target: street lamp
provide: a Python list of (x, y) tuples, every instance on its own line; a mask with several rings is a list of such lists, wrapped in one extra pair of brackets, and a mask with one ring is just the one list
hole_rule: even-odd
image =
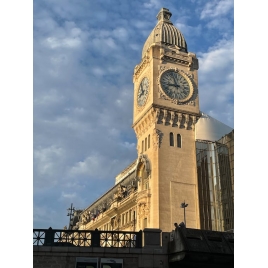
[(185, 199), (183, 203), (182, 202), (180, 207), (184, 209), (184, 218), (185, 228), (186, 226), (186, 221), (185, 208), (189, 205), (185, 203)]
[(66, 215), (70, 217), (69, 222), (69, 229), (71, 229), (71, 224), (72, 226), (71, 222), (72, 218), (74, 215), (75, 207), (73, 207), (73, 203), (71, 203), (71, 208), (69, 208), (67, 209), (68, 213), (68, 214)]

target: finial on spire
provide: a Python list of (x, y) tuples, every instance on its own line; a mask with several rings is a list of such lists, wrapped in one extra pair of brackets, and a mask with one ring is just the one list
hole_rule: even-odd
[(173, 14), (169, 11), (170, 10), (166, 8), (162, 8), (159, 12), (157, 16), (158, 21), (160, 22), (160, 21), (168, 23), (172, 23), (171, 24), (173, 23), (169, 20), (172, 15)]

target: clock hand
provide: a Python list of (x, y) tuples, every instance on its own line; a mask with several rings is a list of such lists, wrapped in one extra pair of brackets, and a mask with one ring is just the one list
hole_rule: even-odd
[(169, 86), (173, 86), (177, 88), (180, 88), (180, 85), (174, 84), (166, 84)]
[(141, 96), (144, 95), (144, 89), (142, 87), (139, 95)]

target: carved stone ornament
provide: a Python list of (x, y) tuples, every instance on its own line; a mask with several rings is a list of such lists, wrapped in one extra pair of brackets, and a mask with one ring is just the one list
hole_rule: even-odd
[(178, 113), (178, 120), (177, 124), (179, 128), (180, 128), (182, 120), (182, 113)]
[[(137, 139), (142, 135), (155, 123), (157, 123), (160, 112), (160, 110), (158, 109), (150, 109), (143, 117), (133, 128), (135, 132)], [(137, 147), (138, 152), (139, 152), (139, 148)]]
[(163, 112), (163, 124), (165, 124), (167, 120), (168, 113), (166, 109), (164, 109)]
[(184, 125), (185, 129), (187, 129), (189, 125), (189, 116), (187, 113), (185, 116), (185, 120)]
[(157, 123), (159, 119), (160, 113), (160, 109), (159, 108), (155, 108), (155, 113), (154, 118), (155, 118), (154, 122)]
[(193, 132), (195, 129), (195, 125), (197, 121), (196, 118), (196, 116), (192, 116), (192, 128)]
[(140, 163), (143, 163), (148, 176), (150, 175), (151, 171), (150, 162), (147, 156), (148, 155), (142, 154), (141, 153), (137, 160), (136, 170), (135, 173), (135, 177), (139, 176), (138, 175), (138, 170)]
[(142, 202), (144, 203), (139, 203), (138, 206), (138, 214), (140, 218), (144, 216), (145, 216), (146, 210), (146, 203)]
[(143, 60), (140, 64), (136, 65), (134, 69), (133, 82), (136, 82), (142, 72), (148, 64), (149, 62), (149, 57), (147, 56), (145, 56)]
[(120, 184), (119, 184), (117, 188), (117, 191), (114, 195), (114, 200), (117, 201), (121, 201), (124, 197), (124, 195), (126, 191), (126, 187)]
[(142, 202), (138, 204), (138, 220), (139, 218), (138, 223), (140, 227), (141, 225), (141, 221), (144, 217), (148, 217), (149, 211), (148, 206), (146, 202)]
[(176, 63), (188, 67), (188, 70), (198, 70), (199, 66), (198, 61), (195, 54), (190, 52), (189, 53), (185, 53), (180, 51), (181, 49), (176, 45), (166, 45), (164, 50), (164, 48), (163, 47), (160, 51), (160, 57), (162, 61), (162, 63), (168, 62), (172, 63)]
[(159, 148), (160, 148), (160, 147), (162, 143), (163, 134), (160, 130), (156, 129), (154, 129), (153, 138), (153, 147), (155, 150)]
[(171, 114), (170, 121), (172, 126), (173, 126), (175, 118), (175, 114), (174, 111), (171, 111), (170, 114)]

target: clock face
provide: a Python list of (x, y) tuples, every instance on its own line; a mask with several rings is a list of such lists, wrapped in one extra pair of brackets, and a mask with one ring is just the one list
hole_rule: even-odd
[(138, 106), (140, 106), (140, 107), (144, 105), (147, 99), (147, 98), (149, 91), (149, 82), (148, 78), (144, 77), (146, 78), (143, 78), (139, 86), (137, 100)]
[(169, 98), (177, 100), (181, 102), (184, 102), (190, 99), (192, 91), (188, 82), (184, 76), (178, 72), (177, 72), (173, 70), (168, 70), (163, 73), (160, 78), (160, 82), (162, 89)]

